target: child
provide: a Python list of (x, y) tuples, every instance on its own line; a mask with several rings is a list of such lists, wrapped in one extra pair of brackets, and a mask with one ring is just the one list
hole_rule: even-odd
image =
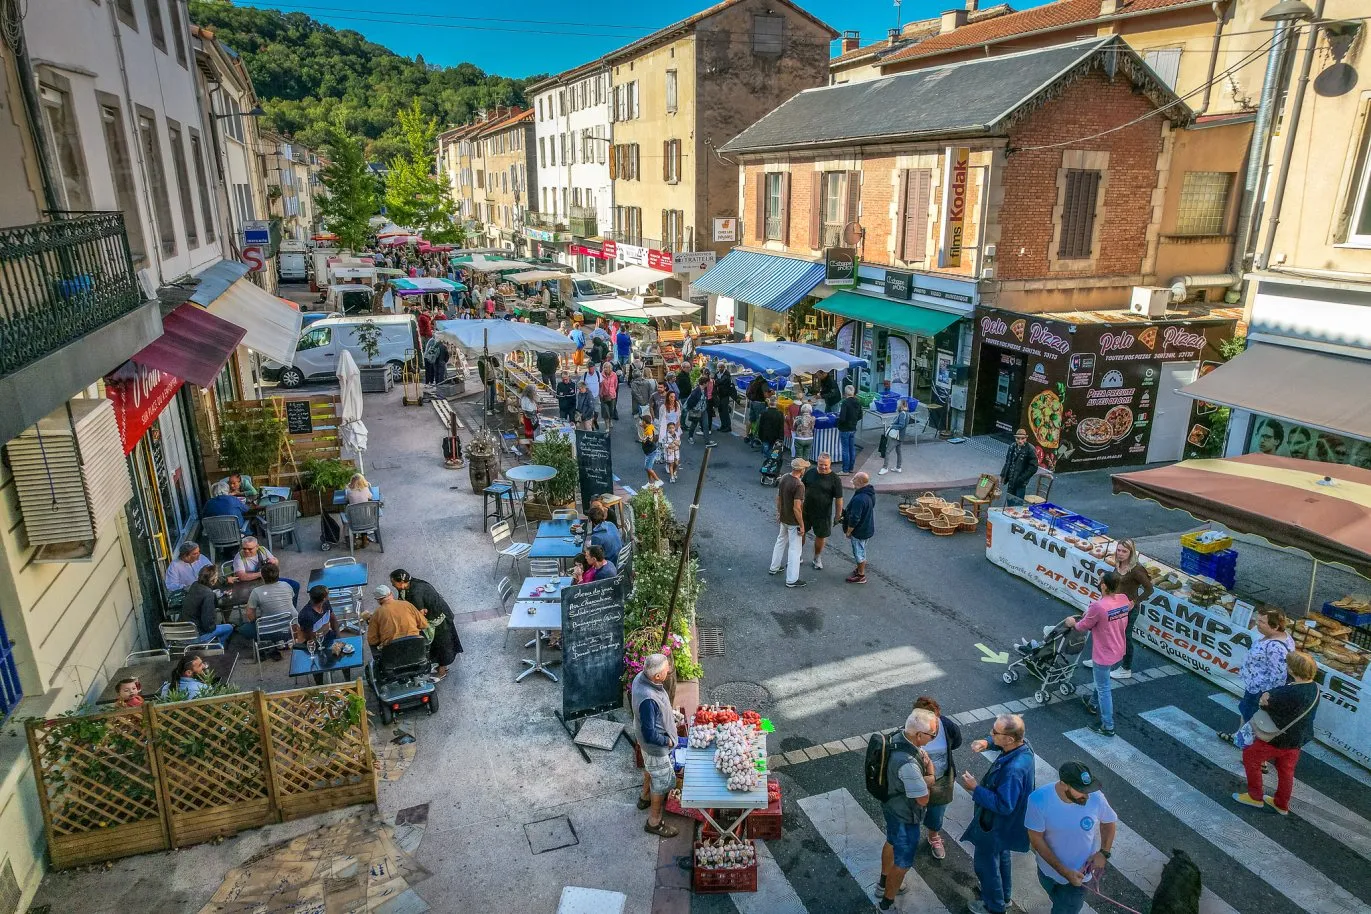
[(656, 428), (646, 407), (639, 419), (640, 436), (644, 455), (644, 466), (648, 479), (647, 486), (661, 485), (661, 480), (655, 472), (654, 467), (656, 461), (660, 455)]
[(676, 483), (679, 464), (682, 437), (676, 422), (668, 422), (661, 442), (663, 454), (670, 481)]
[(120, 708), (130, 708), (141, 707), (144, 703), (144, 699), (141, 694), (141, 684), (137, 679), (127, 678), (119, 681), (116, 686), (116, 696), (115, 707)]

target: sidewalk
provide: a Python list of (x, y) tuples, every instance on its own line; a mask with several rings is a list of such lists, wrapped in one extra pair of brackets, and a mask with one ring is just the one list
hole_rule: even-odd
[[(856, 470), (868, 473), (877, 492), (935, 491), (965, 486), (973, 488), (982, 473), (1000, 474), (1008, 445), (987, 437), (969, 438), (958, 444), (951, 444), (945, 439), (923, 439), (916, 445), (906, 441), (902, 446), (903, 472), (879, 475), (883, 462), (878, 450), (880, 443), (875, 431), (858, 433), (858, 443), (866, 446), (857, 452)], [(890, 450), (892, 468), (894, 464), (893, 445)]]
[[(592, 762), (585, 762), (553, 714), (561, 705), (561, 687), (537, 675), (515, 684), (527, 638), (520, 632), (506, 638), (506, 618), (496, 598), (490, 537), (482, 528), (481, 499), (471, 491), (467, 469), (445, 471), (439, 452), (442, 429), (431, 406), (404, 407), (399, 388), (386, 395), (367, 395), (364, 414), (372, 446), (365, 456), (366, 476), (383, 491), (385, 554), (373, 545), (356, 553), (368, 566), (371, 586), (387, 581), (391, 569), (402, 568), (431, 582), (452, 605), (465, 651), (440, 686), (438, 713), (406, 712), (392, 727), (382, 728), (368, 700), (374, 747), (391, 757), (379, 786), (379, 813), (384, 822), (404, 821), (426, 807), (427, 827), (412, 857), (427, 875), (412, 888), (431, 911), (555, 911), (563, 885), (620, 891), (628, 897), (626, 912), (652, 909), (660, 839), (643, 832), (644, 814), (634, 808), (642, 775), (634, 768), (632, 747), (623, 738), (612, 752), (589, 751)], [(116, 861), (109, 866), (48, 875), (34, 902), (57, 911), (120, 914), (133, 910), (192, 912), (203, 910), (232, 867), (240, 867), (273, 845), (366, 810), (357, 808), (240, 834), (219, 843)], [(318, 549), (318, 518), (304, 518), (300, 526), (302, 553), (289, 546), (278, 550), (284, 576), (307, 582), (310, 570), (347, 551)], [(261, 683), (249, 658), (238, 665), (232, 680), (243, 688), (287, 689), (286, 661), (264, 663)], [(390, 742), (398, 726), (417, 738), (404, 752)], [(470, 433), (473, 415), (465, 402), (457, 410)], [(280, 906), (251, 908), (261, 914), (290, 912), (284, 901)]]

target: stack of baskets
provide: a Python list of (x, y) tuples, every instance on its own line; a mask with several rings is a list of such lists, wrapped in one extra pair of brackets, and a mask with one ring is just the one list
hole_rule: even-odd
[(901, 505), (900, 512), (911, 522), (921, 529), (929, 530), (938, 536), (949, 536), (959, 531), (975, 531), (977, 524), (977, 517), (972, 513), (966, 512), (960, 505), (946, 501), (931, 492), (926, 492), (909, 503)]

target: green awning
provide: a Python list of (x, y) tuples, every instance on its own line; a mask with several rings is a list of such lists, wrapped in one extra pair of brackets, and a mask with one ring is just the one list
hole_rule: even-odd
[(846, 291), (840, 291), (817, 302), (816, 306), (819, 310), (889, 328), (924, 336), (932, 336), (960, 319), (961, 315), (928, 308), (916, 304), (900, 302)]

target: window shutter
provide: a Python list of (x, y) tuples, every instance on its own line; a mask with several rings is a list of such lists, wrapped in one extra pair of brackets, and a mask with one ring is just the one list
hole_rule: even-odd
[(789, 245), (790, 239), (790, 204), (791, 174), (787, 172), (782, 174), (781, 197), (781, 240), (784, 244)]
[(1066, 184), (1062, 217), (1061, 235), (1058, 253), (1058, 257), (1079, 259), (1089, 257), (1091, 253), (1091, 242), (1098, 191), (1101, 173), (1094, 170), (1069, 170), (1066, 175)]
[(672, 142), (669, 140), (663, 140), (662, 170), (662, 177), (664, 182), (671, 183), (671, 152)]
[(673, 141), (673, 173), (676, 177), (677, 181), (681, 180), (682, 172), (682, 141), (678, 139)]
[(911, 170), (905, 169), (900, 171), (899, 208), (899, 216), (895, 227), (896, 235), (894, 248), (897, 259), (906, 260), (905, 250), (907, 234), (909, 188), (911, 180)]
[(670, 248), (669, 231), (670, 231), (669, 220), (669, 210), (661, 210), (661, 242), (664, 248)]
[(755, 209), (755, 216), (752, 234), (754, 240), (762, 243), (765, 239), (766, 206), (767, 186), (767, 176), (765, 172), (758, 172), (756, 176)]
[(931, 169), (908, 170), (906, 185), (902, 195), (900, 227), (902, 242), (899, 246), (902, 260), (913, 262), (924, 260), (927, 255), (928, 213), (931, 195), (932, 173)]
[[(846, 183), (847, 196), (844, 223), (852, 223), (858, 221), (860, 198), (861, 173), (856, 171), (847, 172)], [(842, 242), (846, 242), (846, 226), (844, 224)]]
[(812, 205), (810, 215), (810, 226), (811, 248), (815, 250), (823, 249), (823, 241), (821, 236), (823, 212), (825, 176), (824, 172), (814, 171), (812, 181)]
[(619, 147), (616, 145), (611, 145), (609, 149), (609, 162), (608, 160), (609, 175), (612, 180), (618, 178), (618, 153)]

